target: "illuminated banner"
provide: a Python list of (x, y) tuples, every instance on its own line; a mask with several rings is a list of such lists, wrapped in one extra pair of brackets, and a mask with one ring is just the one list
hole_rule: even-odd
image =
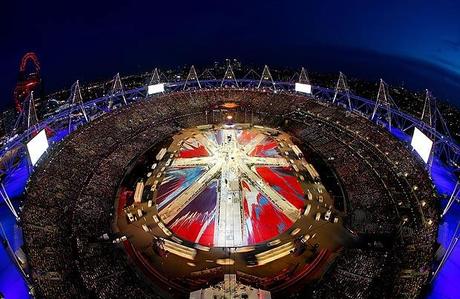
[(43, 154), (45, 153), (49, 146), (45, 130), (42, 130), (34, 137), (27, 143), (27, 148), (30, 159), (32, 165), (35, 165)]
[(165, 91), (164, 84), (165, 83), (159, 83), (161, 84), (149, 85), (148, 88), (148, 95), (154, 94), (158, 93), (163, 92)]
[(308, 94), (312, 94), (311, 93), (312, 86), (308, 84), (296, 83), (295, 84), (295, 91), (304, 93)]
[(418, 153), (425, 163), (427, 163), (429, 159), (431, 152), (433, 144), (433, 141), (420, 131), (419, 129), (415, 128), (411, 143), (411, 145), (416, 152)]

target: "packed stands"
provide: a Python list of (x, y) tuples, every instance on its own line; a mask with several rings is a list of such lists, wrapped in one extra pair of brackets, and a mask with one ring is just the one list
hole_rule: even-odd
[[(368, 241), (353, 248), (346, 248), (314, 290), (308, 294), (315, 298), (370, 298), (380, 289), (383, 298), (416, 298), (429, 276), (437, 230), (437, 210), (434, 191), (421, 161), (416, 160), (405, 145), (391, 137), (385, 129), (378, 127), (362, 116), (347, 112), (342, 108), (321, 103), (293, 93), (224, 88), (175, 92), (132, 104), (100, 117), (79, 129), (53, 148), (47, 159), (38, 166), (27, 187), (27, 200), (21, 215), (27, 254), (38, 297), (57, 298), (120, 297), (167, 298), (172, 294), (182, 294), (181, 290), (174, 290), (163, 282), (146, 281), (120, 246), (100, 237), (106, 233), (113, 237), (114, 204), (119, 184), (132, 160), (141, 153), (183, 128), (220, 121), (219, 117), (210, 117), (223, 109), (219, 105), (227, 101), (238, 103), (237, 120), (281, 128), (299, 138), (304, 146), (319, 154), (338, 175), (347, 193), (346, 214), (346, 225), (356, 236)], [(293, 294), (303, 299), (301, 290)]]

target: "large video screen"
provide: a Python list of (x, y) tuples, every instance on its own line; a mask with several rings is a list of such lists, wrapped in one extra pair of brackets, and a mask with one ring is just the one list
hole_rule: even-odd
[(295, 83), (295, 91), (304, 93), (311, 94), (311, 92), (312, 86), (308, 84), (299, 83)]
[(424, 134), (417, 128), (415, 128), (411, 143), (411, 145), (416, 152), (418, 153), (425, 163), (427, 163), (430, 157), (431, 152), (433, 144), (433, 141)]
[(27, 143), (27, 148), (30, 159), (32, 165), (35, 165), (43, 154), (45, 153), (49, 146), (45, 130), (42, 130), (34, 137)]
[(165, 83), (159, 83), (161, 84), (149, 85), (148, 88), (148, 93), (149, 95), (158, 93), (163, 92), (165, 91), (164, 84)]

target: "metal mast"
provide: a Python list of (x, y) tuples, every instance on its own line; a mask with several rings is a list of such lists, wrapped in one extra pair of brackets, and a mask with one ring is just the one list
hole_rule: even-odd
[(457, 180), (457, 182), (452, 192), (448, 202), (441, 215), (441, 217), (443, 217), (447, 214), (450, 209), (452, 205), (455, 201), (459, 202), (460, 188), (460, 181)]
[(200, 89), (201, 87), (201, 85), (199, 80), (194, 66), (192, 65), (187, 76), (183, 89), (184, 90), (185, 90), (189, 81), (196, 81)]
[(153, 85), (158, 84), (161, 82), (159, 72), (157, 68), (155, 68), (151, 76), (149, 83), (149, 85)]
[[(447, 136), (447, 137), (451, 138), (451, 135), (447, 125), (441, 113), (438, 108), (436, 99), (429, 90), (426, 90), (424, 105), (421, 117), (422, 122), (423, 122), (430, 127), (436, 130), (440, 133)], [(435, 136), (429, 136), (430, 138)]]
[(27, 117), (27, 124), (26, 129), (28, 129), (32, 127), (34, 127), (39, 123), (35, 107), (35, 104), (33, 96), (34, 92), (32, 91), (29, 96), (28, 98)]
[[(421, 122), (423, 127), (418, 129), (428, 128), (432, 128), (436, 130), (437, 124), (437, 114), (436, 101), (429, 90), (426, 90), (424, 104), (421, 117)], [(432, 130), (426, 130), (425, 134), (433, 141), (433, 145), (431, 151), (430, 157), (428, 163), (428, 172), (431, 177), (431, 169), (433, 162), (433, 155), (435, 151), (436, 144), (435, 139), (436, 137)]]
[(301, 69), (301, 71), (299, 77), (298, 83), (306, 84), (310, 85), (311, 84), (308, 76), (307, 72), (303, 66)]
[(431, 281), (432, 282), (433, 282), (440, 270), (444, 265), (446, 261), (447, 261), (451, 254), (453, 252), (460, 237), (459, 235), (460, 221), (457, 225), (456, 229), (452, 238), (440, 263), (437, 268), (433, 274)]
[(257, 88), (260, 88), (264, 82), (266, 84), (272, 85), (274, 90), (276, 90), (275, 82), (274, 81), (269, 69), (267, 65), (265, 65)]
[(388, 90), (388, 85), (382, 80), (384, 79), (380, 79), (380, 84), (373, 112), (370, 120), (374, 120), (379, 110), (384, 110), (383, 114), (380, 114), (385, 117), (385, 119), (387, 122), (390, 130), (391, 130), (392, 124), (391, 112), (391, 108), (394, 104), (394, 102), (391, 97)]
[(233, 83), (236, 87), (239, 87), (238, 83), (235, 76), (233, 69), (230, 62), (229, 62), (227, 66), (227, 68), (221, 83), (221, 87), (223, 87), (225, 83), (229, 81)]
[(20, 132), (29, 130), (31, 127), (35, 127), (39, 123), (35, 107), (35, 104), (33, 96), (33, 91), (31, 91), (27, 98), (23, 101), (21, 109), (19, 114), (17, 118), (13, 129), (11, 135), (15, 135), (18, 131)]
[(85, 108), (84, 110), (83, 100), (79, 83), (79, 79), (72, 85), (71, 89), (71, 93), (68, 101), (69, 103), (69, 117), (68, 130), (69, 134), (71, 132), (72, 122), (72, 112), (74, 112), (73, 107), (77, 106), (78, 108), (77, 110), (81, 111), (82, 114), (86, 122), (90, 121), (89, 120), (86, 113)]
[(341, 72), (339, 72), (339, 77), (336, 84), (335, 91), (332, 103), (334, 103), (337, 101), (341, 101), (345, 99), (349, 110), (352, 110), (352, 107), (350, 95), (350, 90), (348, 85), (346, 76)]
[(126, 99), (124, 90), (122, 82), (119, 73), (117, 73), (114, 77), (112, 81), (112, 87), (109, 93), (109, 103), (113, 103), (113, 99), (121, 96), (125, 105), (127, 104), (127, 100)]
[[(440, 156), (444, 154), (449, 162), (455, 159), (454, 156), (459, 154), (457, 153), (453, 153), (450, 149), (449, 151), (448, 145), (442, 140), (452, 139), (448, 126), (445, 120), (437, 106), (437, 102), (436, 99), (429, 90), (426, 90), (424, 105), (421, 117), (421, 129), (426, 128), (425, 133), (433, 142), (432, 154), (429, 163), (429, 167), (431, 168), (433, 161), (434, 155), (436, 152)], [(439, 133), (441, 136), (440, 138), (435, 132)]]
[(432, 111), (436, 109), (435, 106), (435, 100), (432, 96), (430, 91), (426, 89), (424, 104), (422, 113), (421, 118), (422, 121), (430, 127), (433, 127), (434, 124), (436, 124), (436, 116), (435, 112), (433, 115)]
[(0, 196), (4, 201), (13, 215), (16, 219), (17, 220), (19, 220), (19, 216), (11, 200), (3, 183), (4, 182), (0, 182)]

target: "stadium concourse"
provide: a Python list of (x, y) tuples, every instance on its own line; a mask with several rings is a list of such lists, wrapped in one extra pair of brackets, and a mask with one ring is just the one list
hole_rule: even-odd
[[(321, 98), (326, 89), (308, 86), (300, 93), (288, 88), (261, 87), (262, 79), (251, 86), (228, 75), (228, 68), (222, 83), (201, 85), (195, 76), (181, 84), (167, 84), (168, 92), (160, 85), (139, 88), (125, 93), (119, 75), (114, 78), (113, 90), (103, 101), (93, 100), (52, 117), (69, 129), (54, 130), (48, 140), (52, 146), (35, 168), (30, 180), (20, 216), (26, 256), (26, 285), (14, 264), (8, 261), (21, 246), (21, 231), (5, 206), (0, 209), (3, 227), (1, 259), (7, 267), (0, 269), (0, 290), (8, 298), (27, 298), (29, 286), (36, 297), (56, 298), (71, 297), (132, 297), (163, 298), (229, 294), (233, 296), (288, 295), (293, 298), (413, 298), (426, 293), (432, 275), (436, 238), (447, 249), (458, 217), (455, 203), (439, 227), (439, 202), (423, 162), (409, 148), (410, 137), (393, 125), (388, 132), (381, 120), (379, 127), (357, 108), (351, 114), (345, 104)], [(448, 283), (458, 270), (454, 264), (457, 255), (453, 254), (434, 280), (431, 298), (454, 298), (457, 285)], [(24, 155), (14, 169), (4, 177), (5, 193), (14, 198), (21, 194), (29, 174), (27, 160)], [(449, 195), (455, 183), (451, 170), (434, 156), (431, 177), (439, 193)], [(67, 136), (74, 116), (85, 118), (84, 124)], [(54, 122), (47, 119), (39, 128), (51, 128)], [(352, 95), (353, 100), (366, 100)]]

